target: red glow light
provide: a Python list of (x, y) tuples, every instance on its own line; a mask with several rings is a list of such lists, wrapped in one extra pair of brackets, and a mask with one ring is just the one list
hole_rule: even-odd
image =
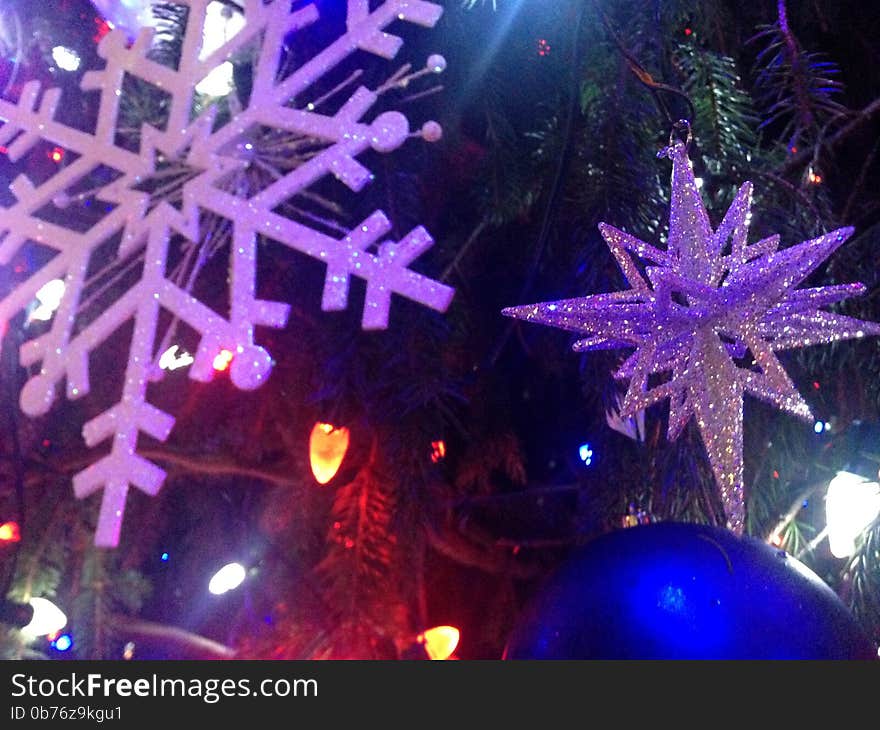
[(779, 477), (779, 472), (776, 470), (774, 470), (772, 474), (772, 475), (774, 479), (778, 479)]
[(63, 149), (59, 147), (54, 147), (49, 154), (50, 159), (56, 163), (60, 163), (63, 159), (65, 154)]
[(19, 542), (21, 538), (20, 535), (20, 529), (18, 523), (10, 521), (0, 525), (0, 542)]
[(96, 26), (96, 31), (93, 37), (94, 43), (99, 43), (112, 29), (112, 25), (107, 21), (101, 18), (95, 18), (94, 22)]
[(445, 457), (446, 453), (446, 446), (444, 440), (440, 440), (431, 442), (432, 453), (431, 454), (431, 460), (433, 463), (437, 463)]
[(551, 45), (547, 40), (542, 38), (538, 40), (537, 45), (538, 51), (538, 55), (544, 57), (549, 55), (551, 50)]
[(691, 28), (690, 27), (686, 27), (684, 30), (684, 34), (687, 36), (693, 35), (692, 34), (693, 32)]
[(233, 353), (229, 350), (223, 348), (215, 357), (212, 364), (215, 371), (222, 372), (227, 370), (233, 358)]

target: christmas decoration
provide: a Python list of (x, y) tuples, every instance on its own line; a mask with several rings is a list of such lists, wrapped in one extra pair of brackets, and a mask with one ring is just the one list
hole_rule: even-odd
[(641, 508), (637, 508), (634, 503), (630, 503), (627, 512), (623, 517), (621, 521), (621, 527), (626, 528), (654, 523), (655, 519), (651, 513)]
[[(81, 398), (89, 392), (89, 354), (129, 319), (135, 319), (121, 401), (83, 427), (84, 440), (90, 447), (112, 438), (112, 451), (74, 477), (74, 491), (80, 499), (103, 490), (95, 543), (104, 547), (117, 546), (129, 486), (155, 496), (165, 478), (162, 470), (136, 453), (141, 432), (165, 441), (175, 420), (146, 401), (147, 383), (163, 374), (156, 361), (170, 343), (157, 343), (161, 309), (199, 333), (201, 341), (188, 374), (195, 380), (210, 381), (218, 352), (231, 352), (230, 379), (240, 389), (257, 389), (272, 369), (272, 356), (254, 341), (255, 326), (284, 327), (289, 309), (285, 304), (256, 298), (255, 268), (263, 237), (327, 264), (322, 306), (327, 312), (346, 308), (352, 275), (367, 281), (362, 327), (375, 330), (387, 327), (391, 295), (397, 294), (442, 312), (449, 304), (453, 290), (407, 268), (433, 241), (420, 226), (397, 242), (385, 240), (392, 223), (378, 210), (339, 238), (279, 213), (279, 207), (328, 174), (359, 192), (372, 177), (356, 157), (369, 149), (384, 153), (396, 149), (410, 136), (439, 139), (439, 125), (431, 121), (411, 135), (407, 118), (398, 112), (383, 112), (368, 123), (361, 121), (385, 90), (357, 87), (335, 113), (322, 113), (322, 105), (348, 85), (298, 107), (295, 102), (356, 50), (392, 59), (403, 41), (384, 29), (401, 21), (431, 28), (443, 12), (438, 5), (423, 0), (349, 1), (344, 32), (332, 43), (293, 71), (282, 69), (286, 37), (321, 21), (315, 4), (291, 12), (288, 1), (245, 0), (239, 31), (206, 54), (204, 27), (212, 4), (205, 0), (179, 0), (189, 8), (177, 68), (162, 65), (149, 57), (154, 29), (141, 29), (131, 45), (122, 29), (106, 34), (97, 48), (106, 68), (83, 74), (82, 89), (100, 94), (95, 130), (85, 132), (55, 119), (61, 103), (60, 89), (41, 90), (38, 82), (27, 82), (17, 102), (0, 101), (0, 140), (14, 163), (44, 142), (57, 145), (59, 160), (74, 158), (46, 180), (35, 182), (22, 174), (9, 186), (15, 201), (2, 212), (0, 262), (7, 265), (30, 241), (56, 254), (0, 301), (0, 321), (6, 321), (31, 302), (46, 283), (64, 277), (65, 292), (48, 331), (22, 346), (21, 363), (41, 368), (21, 389), (21, 407), (31, 416), (43, 415), (52, 407), (58, 383), (66, 378), (67, 398)], [(216, 251), (217, 220), (232, 228), (225, 240), (230, 246), (230, 312), (227, 319), (191, 295), (193, 270), (169, 272), (170, 240), (178, 234), (190, 242), (189, 257), (200, 259)], [(119, 234), (118, 262), (143, 260), (140, 280), (95, 318), (83, 323), (79, 317), (95, 251)], [(192, 120), (198, 84), (235, 54), (257, 44), (249, 102), (223, 124), (216, 106), (209, 105)], [(119, 113), (124, 79), (137, 78), (167, 93), (167, 120), (162, 130), (144, 123), (135, 149), (118, 142)], [(310, 155), (290, 163), (256, 191), (242, 182), (249, 167), (259, 165), (266, 134), (284, 134), (310, 145)], [(60, 212), (71, 205), (96, 200), (106, 204), (106, 214), (85, 231), (66, 227), (60, 214), (47, 221), (41, 211), (47, 206)], [(425, 69), (409, 75), (407, 66), (387, 88), (444, 68), (443, 58), (433, 55)], [(171, 198), (167, 191), (168, 174), (184, 177)]]
[(51, 642), (51, 647), (60, 652), (65, 652), (71, 649), (73, 645), (73, 638), (68, 634), (62, 634)]
[(32, 610), (32, 616), (29, 622), (20, 629), (23, 633), (32, 637), (43, 636), (59, 632), (67, 623), (67, 617), (64, 612), (48, 599), (39, 597), (29, 599), (29, 604)]
[(332, 480), (338, 471), (348, 449), (350, 436), (348, 428), (342, 427), (338, 428), (328, 423), (319, 422), (315, 424), (311, 432), (309, 442), (309, 454), (311, 470), (318, 484), (325, 484)]
[(880, 484), (852, 473), (841, 471), (829, 483), (825, 501), (827, 525), (826, 529), (831, 553), (838, 558), (847, 558), (855, 552), (857, 538), (880, 516)]
[(114, 25), (113, 27), (125, 31), (130, 37), (134, 37), (141, 28), (149, 26), (154, 22), (152, 11), (153, 0), (92, 0), (92, 3), (105, 19)]
[(216, 572), (209, 582), (209, 592), (215, 595), (222, 595), (238, 587), (246, 579), (246, 569), (239, 563), (233, 562), (225, 565)]
[(19, 524), (13, 521), (9, 521), (0, 525), (0, 542), (13, 543), (20, 541), (21, 537)]
[(458, 645), (460, 638), (460, 632), (458, 628), (444, 625), (431, 628), (418, 635), (417, 642), (424, 645), (425, 652), (431, 660), (445, 660), (450, 658)]
[[(666, 251), (604, 223), (599, 228), (631, 288), (625, 291), (503, 309), (505, 315), (574, 331), (581, 337), (572, 348), (579, 352), (606, 348), (635, 347), (614, 377), (631, 381), (619, 415), (625, 418), (661, 400), (670, 399), (668, 437), (674, 441), (693, 415), (697, 423), (720, 491), (729, 529), (741, 534), (745, 519), (743, 485), (742, 426), (743, 393), (748, 393), (790, 413), (813, 422), (809, 408), (775, 355), (776, 351), (880, 334), (879, 325), (824, 311), (820, 308), (865, 291), (861, 284), (846, 284), (794, 290), (853, 233), (853, 228), (842, 228), (779, 251), (778, 234), (749, 245), (746, 241), (751, 215), (751, 182), (743, 184), (717, 229), (712, 229), (688, 155), (688, 143), (673, 138), (662, 153), (673, 161), (669, 232)], [(670, 376), (660, 384), (650, 385), (649, 378), (662, 374)], [(644, 276), (630, 254), (634, 254), (646, 263)]]
[(875, 648), (834, 592), (803, 564), (778, 549), (751, 538), (742, 538), (722, 528), (682, 523), (660, 523), (609, 532), (581, 548), (550, 579), (521, 616), (510, 637), (504, 658), (512, 659), (876, 659)]

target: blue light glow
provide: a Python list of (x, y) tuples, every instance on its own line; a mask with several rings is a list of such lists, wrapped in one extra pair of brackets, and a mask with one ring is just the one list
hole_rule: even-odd
[(169, 553), (164, 551), (161, 555), (161, 561), (166, 562), (168, 561), (169, 557)]
[(583, 443), (579, 448), (579, 456), (580, 458), (586, 466), (590, 466), (594, 455), (589, 443)]
[(67, 652), (73, 645), (72, 637), (68, 634), (62, 634), (52, 642), (52, 646), (59, 652)]
[[(647, 636), (652, 636), (657, 644), (676, 657), (695, 657), (712, 656), (717, 649), (728, 642), (732, 619), (722, 598), (728, 581), (726, 564), (720, 554), (716, 559), (711, 554), (690, 556), (669, 551), (655, 557), (639, 567), (637, 579), (630, 585), (626, 600), (631, 618), (636, 626)], [(649, 652), (655, 648), (645, 646), (644, 651)]]

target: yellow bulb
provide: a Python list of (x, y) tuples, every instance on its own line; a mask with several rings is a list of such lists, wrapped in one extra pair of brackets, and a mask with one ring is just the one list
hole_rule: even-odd
[(328, 423), (319, 422), (315, 424), (312, 430), (309, 442), (309, 448), (310, 464), (314, 477), (319, 484), (326, 484), (335, 476), (339, 469), (349, 446), (349, 429), (342, 427), (338, 428)]
[(419, 637), (420, 643), (424, 643), (426, 652), (431, 660), (446, 660), (453, 654), (459, 642), (460, 636), (460, 630), (451, 626), (438, 626), (424, 632)]

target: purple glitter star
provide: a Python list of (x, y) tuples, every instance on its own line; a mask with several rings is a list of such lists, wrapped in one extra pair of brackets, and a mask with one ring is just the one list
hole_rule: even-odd
[[(613, 376), (630, 382), (620, 415), (626, 418), (667, 397), (671, 401), (667, 437), (674, 441), (693, 415), (696, 420), (720, 491), (729, 529), (741, 535), (745, 521), (742, 442), (743, 393), (750, 394), (801, 418), (812, 420), (811, 411), (775, 355), (776, 351), (880, 334), (880, 325), (824, 311), (820, 308), (865, 291), (861, 283), (795, 289), (852, 234), (853, 228), (842, 228), (782, 250), (778, 234), (749, 245), (746, 241), (750, 216), (752, 183), (743, 184), (718, 228), (713, 230), (696, 184), (686, 144), (677, 141), (664, 152), (673, 162), (668, 247), (663, 251), (605, 223), (598, 226), (631, 288), (623, 291), (503, 309), (505, 315), (576, 332), (583, 337), (573, 344), (575, 352), (623, 347), (636, 348)], [(648, 386), (650, 375), (665, 375), (660, 384)], [(645, 276), (637, 268), (633, 254), (645, 262)]]

